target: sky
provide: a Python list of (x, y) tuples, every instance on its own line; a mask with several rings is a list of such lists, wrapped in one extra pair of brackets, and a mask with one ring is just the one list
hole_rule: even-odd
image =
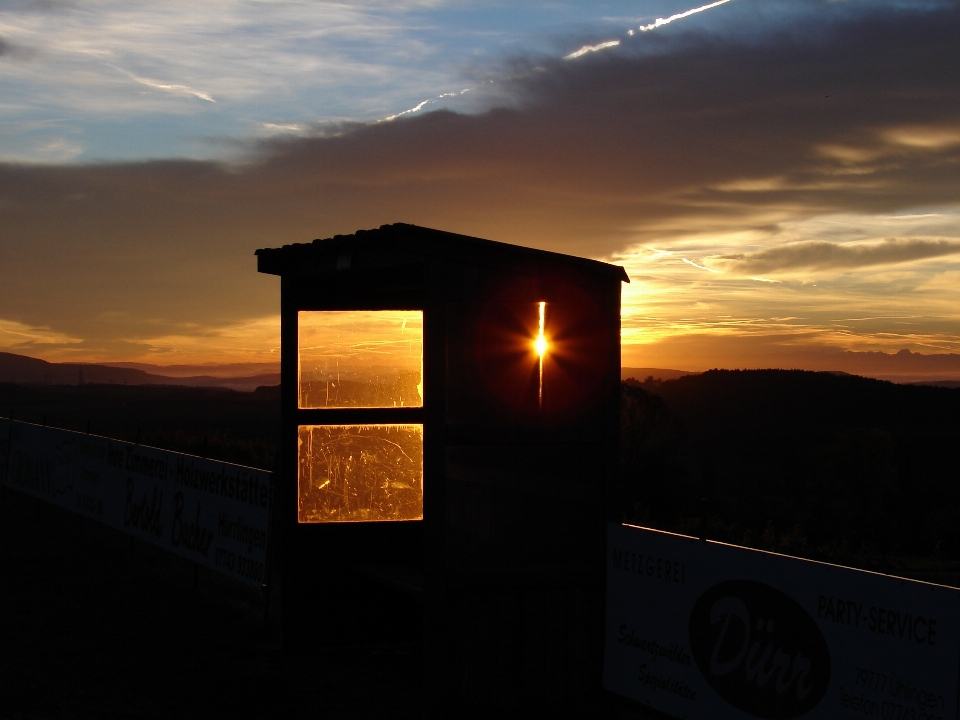
[(623, 365), (701, 370), (713, 367), (800, 367), (840, 370), (838, 358), (909, 351), (926, 355), (960, 353), (960, 1), (937, 0), (729, 0), (704, 6), (684, 0), (514, 3), (449, 0), (338, 3), (220, 0), (205, 2), (0, 0), (0, 349), (55, 361), (276, 362), (279, 354), (279, 280), (257, 273), (253, 251), (401, 221), (622, 264), (632, 280), (623, 287)]

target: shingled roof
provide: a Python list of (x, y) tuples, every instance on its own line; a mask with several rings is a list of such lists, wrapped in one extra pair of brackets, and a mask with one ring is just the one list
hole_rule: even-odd
[(259, 272), (278, 275), (323, 273), (352, 268), (369, 268), (405, 265), (435, 258), (468, 264), (508, 266), (522, 272), (526, 266), (531, 269), (542, 266), (567, 269), (629, 282), (629, 278), (622, 267), (584, 258), (504, 243), (402, 223), (394, 223), (370, 230), (361, 230), (351, 235), (338, 235), (308, 243), (284, 245), (280, 248), (264, 248), (256, 250)]

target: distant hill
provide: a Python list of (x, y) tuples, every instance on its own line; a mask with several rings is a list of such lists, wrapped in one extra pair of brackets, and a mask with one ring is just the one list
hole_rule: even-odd
[(921, 383), (960, 381), (960, 353), (943, 353), (925, 354), (903, 349), (895, 353), (851, 351), (808, 350), (774, 353), (761, 360), (753, 360), (739, 367), (757, 369), (766, 368), (799, 369), (821, 372), (837, 371), (899, 383)]
[(911, 385), (922, 385), (938, 387), (953, 388), (960, 388), (960, 381), (952, 380), (944, 380), (940, 381), (926, 381), (905, 383)]
[(817, 372), (794, 370), (713, 370), (663, 383), (654, 390), (690, 428), (712, 426), (718, 431), (735, 425), (754, 425), (766, 431), (796, 426), (819, 427), (849, 425), (855, 427), (960, 427), (960, 392), (942, 387), (931, 387), (928, 383), (903, 384), (834, 372)]
[(678, 370), (657, 368), (639, 368), (623, 367), (621, 370), (621, 380), (632, 378), (642, 382), (649, 377), (659, 381), (672, 380), (696, 373)]
[(149, 373), (139, 368), (87, 363), (53, 363), (22, 355), (0, 352), (0, 382), (58, 385), (100, 384), (139, 385), (176, 385), (198, 387), (219, 387), (251, 392), (260, 386), (280, 384), (280, 372), (264, 373), (239, 377), (235, 376), (222, 377), (211, 375), (174, 376)]
[[(59, 385), (76, 385), (82, 383), (142, 385), (180, 385), (198, 387), (222, 387), (251, 392), (260, 386), (275, 386), (280, 384), (279, 368), (269, 363), (246, 363), (160, 366), (144, 363), (125, 362), (111, 363), (53, 363), (22, 355), (0, 352), (0, 382), (33, 383)], [(696, 373), (679, 370), (658, 368), (625, 368), (621, 372), (621, 379), (634, 378), (641, 382), (650, 376), (659, 381), (672, 380)]]
[(176, 378), (193, 377), (240, 378), (263, 375), (280, 374), (279, 360), (274, 363), (218, 363), (161, 365), (131, 362), (106, 362), (101, 364), (109, 367), (138, 369), (150, 374)]

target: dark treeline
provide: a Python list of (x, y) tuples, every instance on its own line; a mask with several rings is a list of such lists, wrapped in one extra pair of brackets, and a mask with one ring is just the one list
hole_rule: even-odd
[[(711, 538), (809, 557), (863, 565), (892, 554), (947, 559), (960, 559), (960, 389), (899, 385), (852, 376), (808, 372), (772, 371), (714, 371), (662, 382), (629, 380), (622, 384), (622, 500), (624, 520), (696, 536), (703, 525)], [(0, 384), (0, 414), (23, 420), (110, 437), (267, 469), (274, 469), (279, 441), (279, 388), (263, 388), (251, 394), (216, 388), (105, 385), (59, 386)]]
[(225, 389), (151, 385), (135, 386), (113, 385), (44, 385), (0, 384), (0, 414), (6, 418), (11, 412), (15, 419), (109, 437), (121, 440), (269, 470), (274, 470), (279, 444), (280, 405), (278, 387), (263, 387), (252, 393)]
[(702, 527), (709, 538), (809, 557), (866, 565), (891, 554), (955, 559), (960, 557), (960, 389), (900, 385), (853, 376), (797, 371), (714, 371), (664, 382), (628, 380), (622, 386), (622, 466), (624, 518), (631, 522), (696, 535)]

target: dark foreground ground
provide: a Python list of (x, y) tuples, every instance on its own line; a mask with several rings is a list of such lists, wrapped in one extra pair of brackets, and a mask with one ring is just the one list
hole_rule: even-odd
[(423, 716), (418, 650), (409, 645), (322, 649), (301, 658), (279, 651), (279, 605), (274, 597), (266, 629), (263, 623), (264, 602), (261, 593), (201, 569), (194, 591), (194, 565), (88, 521), (81, 528), (80, 517), (7, 490), (0, 506), (0, 719), (93, 718), (214, 718), (227, 717), (414, 718)]
[[(196, 575), (192, 563), (51, 506), (7, 489), (0, 501), (0, 720), (66, 719), (295, 718), (425, 718), (419, 647), (414, 643), (322, 648), (303, 656), (280, 652), (278, 587), (272, 596), (265, 626), (263, 593), (202, 569)], [(632, 705), (623, 708), (610, 697), (607, 717), (623, 720), (668, 720), (664, 715)], [(448, 718), (470, 717), (469, 708), (452, 708)]]
[[(854, 377), (789, 371), (711, 372), (670, 381), (634, 380), (621, 389), (621, 496), (624, 521), (957, 587), (960, 581), (960, 389), (902, 386)], [(196, 591), (192, 564), (88, 522), (82, 532), (79, 518), (8, 492), (0, 507), (0, 718), (208, 718), (249, 716), (395, 718), (424, 716), (418, 650), (415, 644), (320, 649), (302, 658), (279, 652), (277, 590), (265, 630), (261, 594), (201, 569)], [(278, 445), (279, 393), (268, 387), (251, 394), (203, 388), (100, 386), (25, 386), (0, 383), (0, 414), (271, 470)]]
[[(415, 644), (369, 645), (346, 648), (322, 648), (298, 657), (280, 651), (278, 587), (272, 596), (265, 626), (263, 593), (201, 568), (196, 575), (191, 563), (52, 506), (8, 490), (0, 498), (0, 720), (51, 719), (305, 717), (330, 718), (424, 718), (419, 649)], [(915, 579), (960, 585), (960, 569), (955, 564), (904, 558), (889, 570)], [(611, 716), (621, 720), (663, 720), (665, 716), (637, 708), (613, 710)]]

